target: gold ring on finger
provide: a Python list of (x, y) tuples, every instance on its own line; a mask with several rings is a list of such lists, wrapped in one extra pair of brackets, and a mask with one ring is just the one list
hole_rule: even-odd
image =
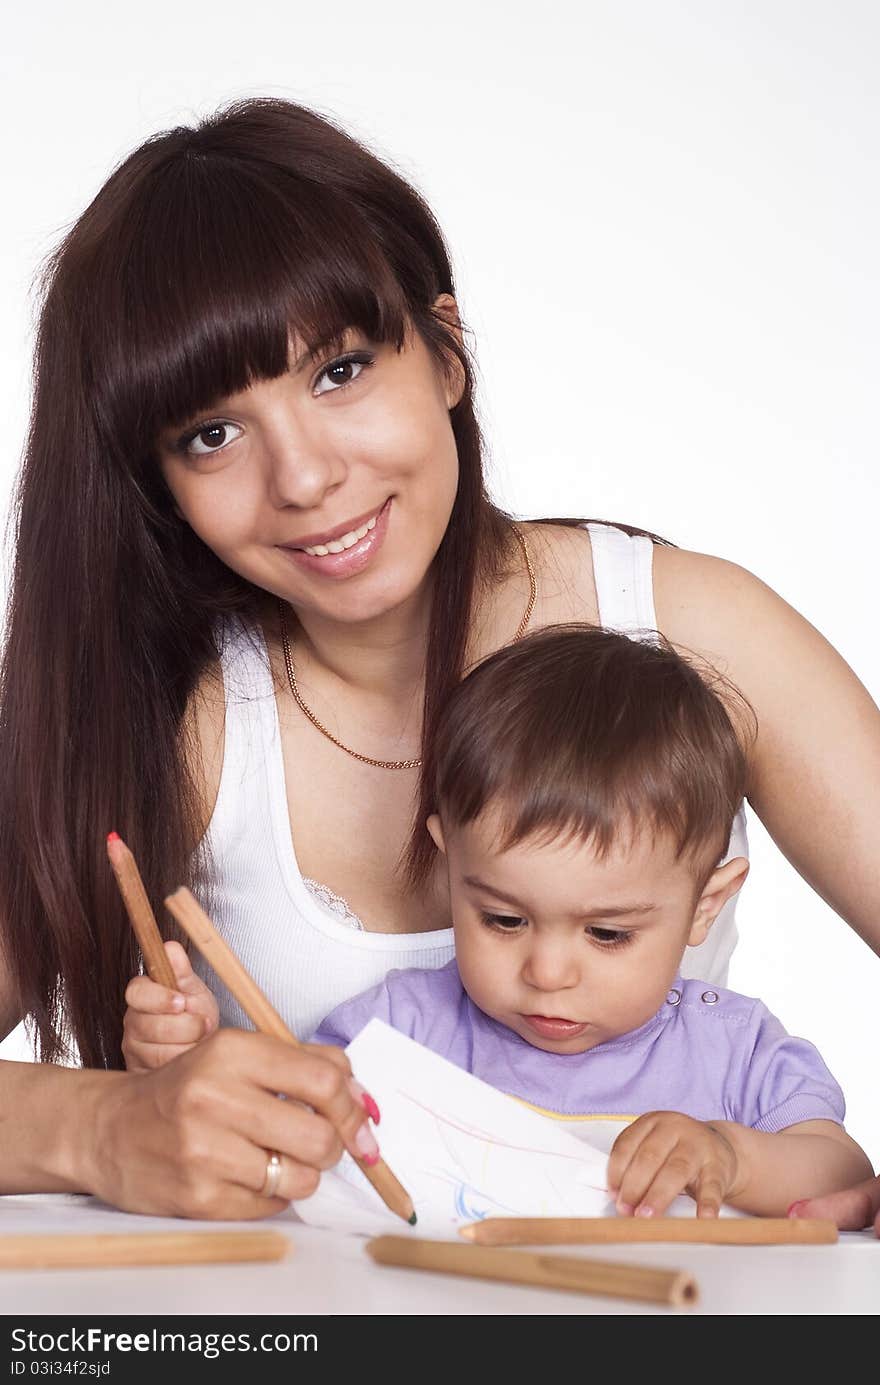
[(276, 1196), (282, 1173), (282, 1162), (280, 1154), (276, 1151), (267, 1151), (268, 1156), (264, 1181), (259, 1193), (270, 1200)]

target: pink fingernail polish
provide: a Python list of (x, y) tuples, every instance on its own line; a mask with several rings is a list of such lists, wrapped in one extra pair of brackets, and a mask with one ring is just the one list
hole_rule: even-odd
[(361, 1159), (366, 1163), (371, 1165), (379, 1161), (379, 1148), (376, 1140), (369, 1125), (364, 1123), (359, 1128), (354, 1138), (355, 1147)]
[(349, 1082), (350, 1089), (355, 1097), (363, 1106), (372, 1122), (377, 1125), (380, 1123), (381, 1117), (380, 1111), (376, 1102), (355, 1079), (351, 1078)]

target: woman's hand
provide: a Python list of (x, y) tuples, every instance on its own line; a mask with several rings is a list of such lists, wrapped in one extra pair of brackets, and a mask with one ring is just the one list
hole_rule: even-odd
[(609, 1159), (608, 1172), (609, 1191), (615, 1199), (618, 1212), (625, 1215), (649, 1216), (664, 1213), (676, 1196), (686, 1191), (695, 1198), (698, 1217), (717, 1217), (723, 1201), (736, 1182), (738, 1170), (736, 1154), (728, 1140), (711, 1125), (676, 1112), (659, 1111), (645, 1114), (628, 1126), (616, 1140)]
[(130, 981), (125, 993), (126, 1004), (122, 1048), (127, 1070), (134, 1073), (154, 1070), (186, 1052), (219, 1027), (219, 1009), (213, 994), (195, 973), (184, 948), (178, 942), (168, 941), (164, 946), (176, 978), (178, 989), (173, 991), (153, 981), (146, 975), (138, 975)]
[(880, 1176), (876, 1176), (845, 1190), (796, 1202), (789, 1209), (788, 1215), (795, 1217), (828, 1219), (834, 1221), (840, 1230), (859, 1230), (873, 1226), (876, 1235), (880, 1238)]
[[(277, 1038), (225, 1028), (163, 1066), (135, 1074), (113, 1074), (114, 1080), (95, 1082), (70, 1138), (76, 1146), (73, 1156), (85, 1188), (112, 1205), (134, 1213), (218, 1219), (262, 1218), (281, 1210), (290, 1200), (308, 1197), (317, 1189), (321, 1172), (335, 1165), (346, 1147), (356, 1159), (373, 1163), (379, 1158), (378, 1147), (367, 1118), (368, 1108), (378, 1115), (374, 1103), (352, 1079), (350, 1065), (342, 1049), (304, 1045), (295, 1049)], [(271, 1152), (281, 1154), (281, 1171), (275, 1197), (261, 1195)]]

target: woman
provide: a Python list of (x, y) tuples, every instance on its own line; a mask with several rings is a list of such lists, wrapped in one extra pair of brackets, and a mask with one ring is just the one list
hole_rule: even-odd
[[(447, 693), (470, 664), (529, 630), (571, 619), (660, 628), (669, 639), (722, 666), (757, 711), (758, 735), (742, 730), (750, 761), (750, 801), (791, 861), (868, 942), (880, 951), (880, 892), (871, 830), (880, 810), (880, 716), (864, 689), (823, 638), (754, 577), (733, 565), (612, 530), (549, 521), (513, 526), (485, 494), (469, 367), (444, 242), (427, 207), (402, 180), (328, 122), (285, 102), (254, 101), (147, 142), (116, 171), (68, 236), (51, 265), (39, 335), (32, 432), (20, 489), (16, 567), (3, 675), (0, 901), (5, 957), (0, 1009), (5, 1028), (31, 1015), (45, 1060), (58, 1059), (72, 1036), (87, 1070), (7, 1065), (1, 1098), (18, 1109), (17, 1144), (0, 1153), (0, 1190), (87, 1189), (130, 1211), (252, 1218), (309, 1193), (343, 1148), (373, 1149), (369, 1096), (351, 1082), (345, 1060), (324, 1050), (293, 1053), (271, 1039), (226, 1028), (168, 1065), (130, 1074), (112, 1071), (143, 1040), (186, 1047), (204, 1032), (195, 998), (175, 1017), (170, 1002), (122, 1040), (122, 997), (137, 956), (104, 854), (105, 832), (116, 828), (134, 850), (152, 900), (189, 880), (250, 970), (303, 1036), (328, 1009), (396, 965), (442, 965), (452, 954), (447, 902), (426, 832), (432, 729)], [(732, 938), (729, 920), (706, 972), (720, 981)], [(224, 1017), (240, 1018), (221, 992)]]

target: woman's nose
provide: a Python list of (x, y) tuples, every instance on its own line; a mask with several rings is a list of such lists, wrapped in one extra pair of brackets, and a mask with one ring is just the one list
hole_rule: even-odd
[(272, 430), (267, 451), (268, 487), (273, 504), (281, 508), (288, 506), (304, 509), (318, 508), (326, 494), (340, 484), (348, 472), (343, 459), (327, 440), (315, 435), (290, 412)]

